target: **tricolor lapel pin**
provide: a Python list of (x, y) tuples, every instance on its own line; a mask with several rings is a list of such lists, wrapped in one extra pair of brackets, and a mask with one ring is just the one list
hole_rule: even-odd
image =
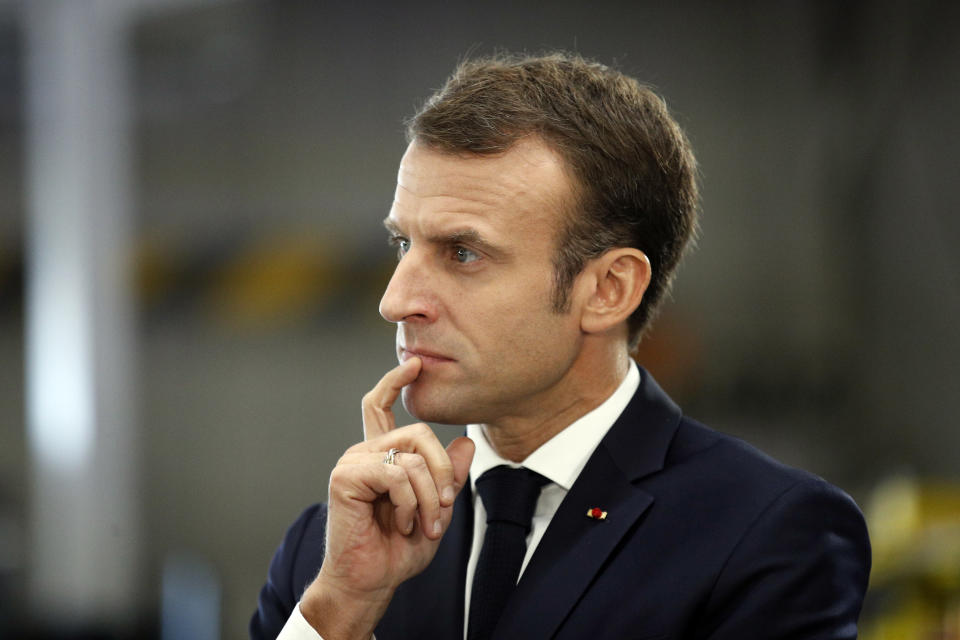
[(601, 508), (593, 507), (595, 508), (588, 509), (586, 513), (587, 517), (598, 520), (606, 520), (608, 512), (600, 509)]

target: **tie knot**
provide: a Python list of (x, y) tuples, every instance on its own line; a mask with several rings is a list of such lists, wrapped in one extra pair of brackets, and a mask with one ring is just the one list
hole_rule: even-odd
[(502, 465), (486, 471), (476, 480), (476, 487), (487, 514), (487, 523), (498, 522), (508, 522), (519, 526), (529, 531), (533, 514), (542, 487), (550, 481), (543, 476), (526, 468), (513, 468)]

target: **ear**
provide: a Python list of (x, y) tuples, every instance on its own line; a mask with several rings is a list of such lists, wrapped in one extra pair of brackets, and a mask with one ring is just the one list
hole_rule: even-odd
[(624, 322), (638, 307), (649, 284), (652, 273), (650, 262), (646, 255), (638, 249), (622, 247), (609, 250), (599, 257), (589, 262), (582, 275), (588, 276), (587, 280), (593, 287), (581, 312), (581, 329), (587, 333), (603, 333)]

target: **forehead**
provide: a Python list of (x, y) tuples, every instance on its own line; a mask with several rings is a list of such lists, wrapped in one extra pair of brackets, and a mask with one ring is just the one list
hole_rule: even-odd
[(541, 232), (558, 227), (572, 196), (569, 179), (560, 156), (537, 138), (521, 140), (506, 152), (495, 155), (458, 155), (437, 151), (416, 142), (411, 144), (404, 155), (398, 172), (397, 189), (389, 220), (395, 223), (430, 225), (459, 222), (481, 224), (492, 228), (505, 227), (515, 231), (527, 229)]

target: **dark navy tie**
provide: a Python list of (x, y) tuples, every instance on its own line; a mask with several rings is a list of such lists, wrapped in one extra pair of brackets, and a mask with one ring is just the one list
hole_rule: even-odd
[(472, 585), (467, 638), (471, 640), (486, 640), (490, 638), (509, 597), (515, 587), (526, 552), (526, 539), (531, 527), (531, 521), (541, 489), (550, 480), (528, 469), (499, 466), (484, 472), (476, 482), (477, 493), (482, 500), (487, 516), (487, 527)]

